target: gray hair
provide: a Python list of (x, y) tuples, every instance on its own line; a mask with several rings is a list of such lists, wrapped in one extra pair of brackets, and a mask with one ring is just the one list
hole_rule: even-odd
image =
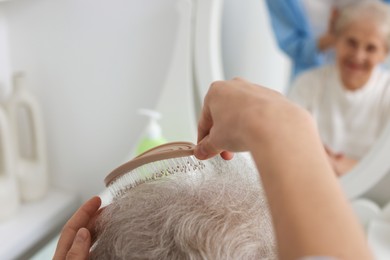
[(277, 259), (276, 248), (271, 218), (269, 213), (268, 206), (260, 182), (258, 173), (250, 157), (243, 155), (238, 155), (231, 161), (227, 161), (217, 158), (206, 161), (206, 168), (202, 173), (184, 174), (179, 174), (140, 185), (130, 190), (123, 196), (117, 199), (104, 210), (97, 224), (98, 239), (91, 252), (90, 259)]
[(376, 24), (380, 29), (385, 37), (385, 43), (387, 48), (390, 49), (390, 7), (389, 5), (378, 0), (364, 0), (349, 4), (342, 8), (338, 17), (335, 24), (335, 31), (336, 35), (340, 34), (350, 23), (358, 19), (368, 19)]

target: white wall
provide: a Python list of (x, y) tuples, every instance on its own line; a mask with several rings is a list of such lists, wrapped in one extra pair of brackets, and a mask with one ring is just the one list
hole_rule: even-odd
[(9, 19), (13, 69), (26, 71), (30, 90), (36, 95), (42, 107), (46, 126), (49, 157), (49, 166), (52, 182), (56, 185), (72, 191), (81, 191), (84, 198), (102, 191), (104, 176), (125, 159), (141, 132), (145, 119), (135, 113), (138, 107), (153, 107), (159, 94), (159, 88), (164, 78), (172, 49), (173, 37), (176, 28), (175, 17), (171, 0), (81, 0), (19, 0), (4, 4)]
[[(11, 57), (14, 70), (26, 70), (30, 90), (36, 95), (42, 106), (48, 142), (49, 166), (53, 184), (69, 190), (82, 193), (84, 199), (103, 190), (103, 179), (107, 173), (123, 161), (140, 135), (146, 120), (135, 113), (138, 107), (153, 107), (159, 94), (159, 88), (163, 83), (172, 50), (174, 34), (177, 27), (175, 13), (172, 6), (175, 0), (18, 0), (3, 5), (7, 13), (10, 25)], [(239, 1), (226, 0), (224, 11), (223, 30), (223, 53), (227, 78), (242, 76), (261, 84), (283, 90), (286, 84), (288, 75), (288, 63), (275, 46), (263, 0), (253, 0)]]

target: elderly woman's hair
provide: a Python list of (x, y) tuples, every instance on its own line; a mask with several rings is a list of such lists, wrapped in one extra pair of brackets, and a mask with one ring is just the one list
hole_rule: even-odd
[(390, 49), (390, 6), (382, 1), (376, 0), (361, 0), (348, 5), (341, 9), (339, 16), (336, 21), (335, 26), (335, 33), (339, 34), (352, 22), (359, 19), (366, 19), (367, 21), (374, 22), (382, 32), (385, 38), (385, 43), (387, 48)]
[(276, 259), (277, 257), (271, 219), (255, 166), (248, 156), (236, 156), (233, 161), (226, 161), (216, 158), (206, 163), (206, 169), (203, 173), (185, 174), (179, 174), (166, 178), (140, 185), (130, 190), (123, 196), (117, 199), (104, 210), (98, 222), (98, 239), (91, 252), (91, 259)]

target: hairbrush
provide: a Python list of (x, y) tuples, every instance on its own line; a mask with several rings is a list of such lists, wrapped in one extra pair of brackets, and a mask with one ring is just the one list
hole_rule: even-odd
[(171, 142), (153, 148), (148, 150), (131, 160), (121, 165), (108, 174), (104, 180), (106, 186), (114, 197), (120, 196), (128, 190), (146, 182), (152, 181), (157, 179), (176, 174), (201, 171), (205, 166), (205, 164), (194, 156), (194, 152), (195, 144), (188, 142)]

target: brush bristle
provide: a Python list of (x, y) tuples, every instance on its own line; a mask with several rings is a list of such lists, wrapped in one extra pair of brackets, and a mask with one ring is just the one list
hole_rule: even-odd
[(146, 182), (152, 181), (167, 176), (182, 173), (195, 172), (204, 169), (205, 165), (202, 161), (200, 161), (194, 156), (187, 156), (189, 157), (184, 157), (168, 159), (152, 162), (141, 166), (131, 171), (124, 174), (109, 184), (108, 188), (113, 197), (119, 197), (128, 190)]

